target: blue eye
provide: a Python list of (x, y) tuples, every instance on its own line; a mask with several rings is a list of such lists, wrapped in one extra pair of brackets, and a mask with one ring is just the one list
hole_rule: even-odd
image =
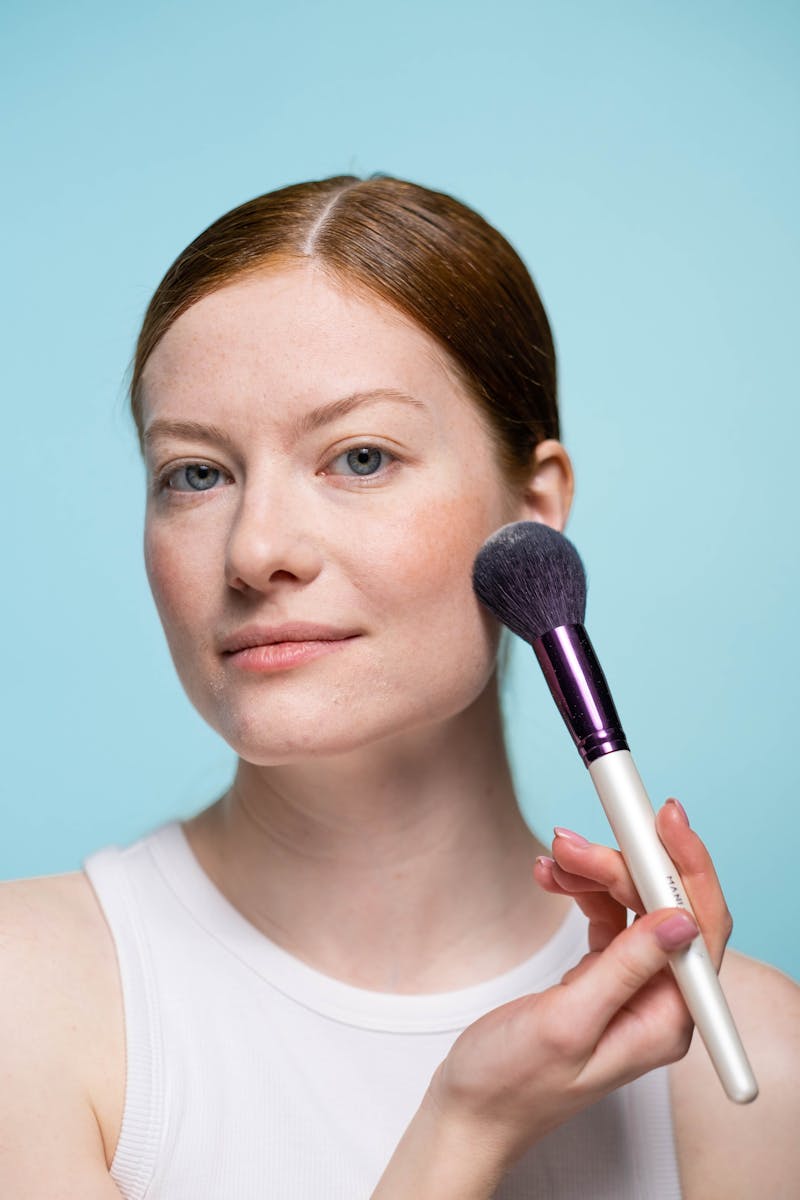
[[(211, 489), (217, 481), (221, 475), (221, 471), (209, 464), (199, 462), (187, 464), (174, 468), (163, 476), (159, 482), (161, 487), (172, 491), (199, 492)], [(172, 481), (182, 474), (189, 485), (189, 489), (182, 489), (176, 486)], [(192, 481), (196, 481), (197, 487)]]
[(388, 452), (377, 447), (365, 445), (352, 448), (344, 452), (332, 461), (336, 463), (343, 458), (354, 472), (356, 476), (366, 477), (376, 474), (382, 459), (393, 458)]

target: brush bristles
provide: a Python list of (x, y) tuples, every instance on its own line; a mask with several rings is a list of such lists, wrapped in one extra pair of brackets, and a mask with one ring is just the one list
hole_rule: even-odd
[(531, 644), (545, 633), (561, 625), (583, 624), (586, 605), (586, 576), (580, 557), (571, 542), (557, 530), (538, 522), (520, 521), (503, 526), (488, 538), (476, 557), (473, 570), (473, 585), (478, 598), (500, 621)]

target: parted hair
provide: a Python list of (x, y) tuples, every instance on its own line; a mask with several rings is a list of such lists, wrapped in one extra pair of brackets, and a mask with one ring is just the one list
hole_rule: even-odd
[(500, 465), (511, 487), (528, 479), (533, 450), (542, 439), (559, 437), (556, 356), (548, 319), (530, 273), (510, 243), (477, 212), (448, 194), (379, 172), (363, 179), (348, 174), (290, 185), (254, 198), (218, 218), (179, 254), (160, 282), (146, 310), (131, 366), (130, 401), (141, 447), (143, 435), (142, 373), (150, 354), (174, 321), (196, 301), (236, 280), (291, 261), (314, 260), (341, 284), (366, 288), (416, 322), (446, 350), (457, 378), (485, 414)]

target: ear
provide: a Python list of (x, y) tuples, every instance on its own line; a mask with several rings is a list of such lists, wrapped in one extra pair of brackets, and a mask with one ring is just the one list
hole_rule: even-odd
[(566, 524), (574, 494), (574, 474), (570, 458), (564, 446), (556, 439), (546, 439), (537, 445), (534, 452), (532, 472), (518, 501), (518, 514), (513, 520), (534, 520), (548, 525), (562, 532)]

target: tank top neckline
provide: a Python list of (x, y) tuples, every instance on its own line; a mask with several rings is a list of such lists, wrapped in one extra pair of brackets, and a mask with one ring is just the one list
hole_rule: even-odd
[(565, 971), (587, 951), (586, 919), (575, 905), (549, 940), (530, 957), (503, 974), (457, 990), (422, 994), (391, 993), (361, 988), (325, 974), (285, 950), (255, 927), (221, 892), (200, 865), (178, 819), (163, 824), (143, 839), (165, 883), (195, 922), (242, 963), (279, 992), (329, 1019), (366, 1029), (401, 1033), (438, 1032), (462, 1029), (490, 1009), (528, 992), (538, 991), (559, 982)]

